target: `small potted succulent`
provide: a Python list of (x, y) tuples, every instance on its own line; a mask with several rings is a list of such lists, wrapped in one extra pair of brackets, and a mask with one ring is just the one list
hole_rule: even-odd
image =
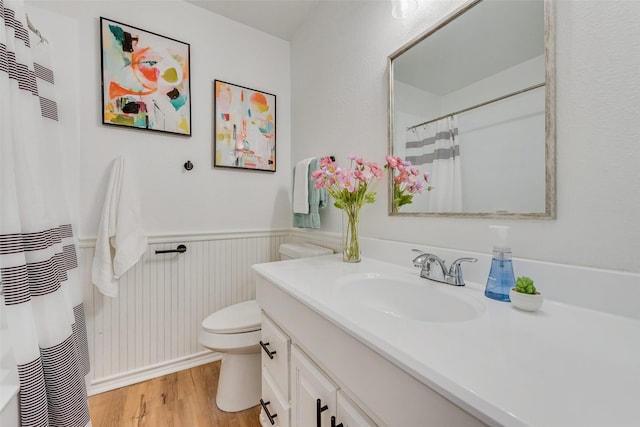
[(511, 288), (509, 296), (512, 304), (519, 309), (527, 311), (536, 311), (541, 307), (543, 300), (542, 294), (536, 290), (533, 280), (528, 277), (522, 276), (516, 279), (516, 284), (514, 288)]

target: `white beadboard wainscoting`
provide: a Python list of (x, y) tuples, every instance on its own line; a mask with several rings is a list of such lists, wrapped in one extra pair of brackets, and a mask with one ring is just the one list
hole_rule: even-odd
[[(279, 245), (288, 242), (309, 242), (339, 251), (339, 238), (331, 233), (308, 232), (303, 230), (271, 230), (267, 231), (232, 232), (150, 237), (148, 250), (139, 262), (120, 279), (119, 296), (115, 298), (103, 296), (91, 281), (91, 264), (93, 259), (95, 240), (81, 239), (79, 253), (80, 265), (84, 287), (84, 300), (91, 367), (88, 378), (90, 395), (98, 393), (219, 359), (221, 355), (207, 350), (198, 343), (198, 334), (202, 320), (213, 312), (229, 305), (255, 298), (255, 279), (250, 265), (279, 260)], [(175, 249), (180, 243), (188, 246), (185, 253), (155, 254), (155, 250)]]

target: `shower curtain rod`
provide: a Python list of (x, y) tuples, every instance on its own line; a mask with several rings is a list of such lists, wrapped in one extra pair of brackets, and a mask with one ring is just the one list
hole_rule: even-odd
[(540, 83), (511, 93), (510, 93), (488, 101), (451, 113), (445, 115), (407, 128), (406, 130), (408, 131), (427, 124), (432, 123), (445, 118), (456, 115), (478, 108), (501, 100), (541, 87), (545, 86), (545, 83)]

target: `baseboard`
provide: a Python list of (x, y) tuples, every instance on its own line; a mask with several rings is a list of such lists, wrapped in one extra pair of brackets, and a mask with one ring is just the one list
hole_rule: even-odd
[(169, 374), (222, 359), (222, 354), (217, 352), (205, 351), (188, 356), (137, 370), (127, 372), (95, 381), (91, 382), (87, 387), (87, 392), (89, 396), (101, 393)]

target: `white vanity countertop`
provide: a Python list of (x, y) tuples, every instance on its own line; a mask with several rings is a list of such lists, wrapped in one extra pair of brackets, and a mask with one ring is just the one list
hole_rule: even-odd
[(371, 310), (346, 298), (340, 289), (345, 286), (342, 278), (354, 275), (380, 274), (406, 280), (418, 278), (418, 270), (364, 258), (357, 264), (344, 263), (340, 254), (254, 265), (254, 270), (292, 296), (346, 331), (431, 388), (437, 391), (475, 416), (493, 425), (543, 427), (640, 427), (640, 320), (608, 314), (546, 300), (539, 312), (529, 313), (513, 308), (509, 303), (494, 301), (483, 296), (483, 286), (476, 284), (459, 287), (418, 279), (425, 286), (443, 287), (446, 293), (458, 292), (486, 308), (473, 320), (457, 322), (434, 322), (395, 317)]

